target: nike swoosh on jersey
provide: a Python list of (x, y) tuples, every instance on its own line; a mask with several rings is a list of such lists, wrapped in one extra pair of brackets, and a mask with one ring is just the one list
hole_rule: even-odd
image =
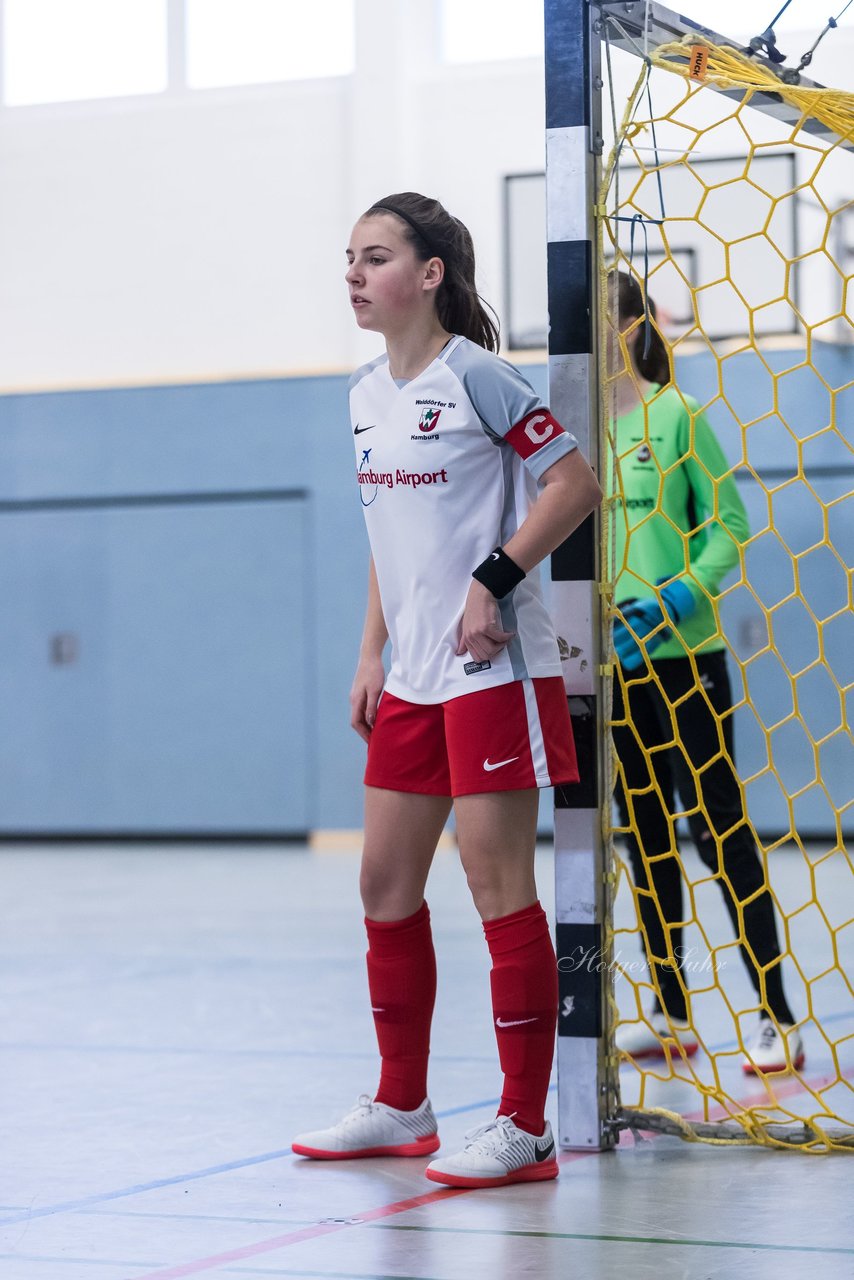
[(519, 759), (519, 757), (513, 757), (506, 760), (494, 763), (491, 763), (488, 758), (483, 761), (483, 770), (490, 772), (502, 767)]
[(499, 1016), (496, 1020), (496, 1025), (500, 1028), (507, 1028), (515, 1026), (524, 1025), (539, 1020), (537, 1016), (526, 1019), (505, 1021)]
[(376, 424), (362, 428), (358, 424), (354, 429), (353, 434), (356, 435), (360, 434), (364, 432), (375, 428)]

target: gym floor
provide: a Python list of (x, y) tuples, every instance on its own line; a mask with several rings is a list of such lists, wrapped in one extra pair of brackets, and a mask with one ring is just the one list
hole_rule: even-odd
[[(474, 1192), (440, 1189), (423, 1178), (423, 1161), (310, 1162), (293, 1156), (288, 1145), (294, 1132), (334, 1121), (376, 1083), (376, 1050), (366, 993), (355, 849), (311, 853), (303, 847), (98, 846), (0, 848), (3, 1096), (0, 1278), (11, 1280), (147, 1280), (209, 1275), (444, 1280), (475, 1277), (725, 1277), (854, 1276), (848, 1156), (686, 1143), (676, 1138), (625, 1135), (616, 1152), (562, 1154), (560, 1178), (552, 1183)], [(444, 1147), (457, 1147), (465, 1131), (493, 1115), (501, 1081), (491, 1026), (486, 948), (456, 854), (439, 852), (428, 888), (440, 969), (430, 1086)], [(709, 1005), (702, 1030), (732, 1098), (755, 1098), (763, 1086), (740, 1075), (733, 1026)], [(843, 982), (835, 979), (817, 989), (821, 1025), (846, 1069), (854, 1063), (854, 1014)], [(693, 1114), (701, 1107), (698, 1092), (685, 1081), (651, 1082), (645, 1101)], [(807, 1025), (805, 1079), (818, 1088), (833, 1071), (830, 1048), (814, 1024)], [(799, 854), (783, 851), (773, 861), (774, 888), (795, 900), (809, 874)], [(850, 870), (842, 854), (822, 862), (826, 898), (850, 903)], [(731, 936), (717, 890), (704, 898), (703, 918), (715, 940)], [(750, 1005), (750, 990), (734, 950), (724, 981), (738, 1008)], [(538, 878), (544, 906), (553, 909), (551, 853), (538, 852)], [(838, 933), (842, 963), (851, 968), (854, 929)], [(616, 924), (630, 926), (632, 905), (622, 884)], [(806, 1097), (796, 1081), (787, 1080), (784, 1104), (794, 1109)], [(851, 1116), (850, 1091), (842, 1084), (834, 1094), (840, 1114)], [(624, 1100), (636, 1098), (638, 1075), (626, 1067)], [(805, 994), (792, 970), (792, 997), (802, 1009)], [(701, 879), (700, 862), (688, 855), (685, 869)], [(624, 979), (618, 991), (622, 1008), (632, 999)], [(620, 936), (625, 960), (638, 940)], [(797, 953), (812, 954), (805, 936)]]

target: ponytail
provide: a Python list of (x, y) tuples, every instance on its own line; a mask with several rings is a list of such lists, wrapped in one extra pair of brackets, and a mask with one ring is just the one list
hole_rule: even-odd
[(647, 296), (645, 308), (643, 291), (633, 276), (623, 271), (616, 271), (617, 283), (617, 301), (618, 323), (621, 328), (627, 321), (638, 318), (642, 319), (641, 330), (634, 351), (634, 362), (641, 376), (647, 381), (665, 386), (673, 380), (672, 364), (669, 350), (658, 326), (656, 308), (652, 299)]
[(445, 270), (443, 281), (437, 292), (436, 308), (439, 321), (448, 332), (462, 335), (489, 351), (497, 352), (499, 344), (499, 326), (494, 311), (479, 297), (475, 282), (475, 254), (471, 235), (463, 223), (448, 213), (438, 201), (412, 192), (406, 192), (388, 196), (372, 205), (362, 217), (370, 217), (388, 213), (400, 219), (405, 238), (422, 262), (436, 256), (443, 261)]

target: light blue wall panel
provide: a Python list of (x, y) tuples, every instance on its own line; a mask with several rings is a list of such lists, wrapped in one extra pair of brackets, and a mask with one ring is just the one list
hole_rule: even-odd
[[(309, 828), (309, 779), (315, 768), (314, 681), (310, 651), (305, 499), (212, 502), (121, 508), (40, 510), (0, 515), (0, 598), (21, 605), (8, 611), (0, 636), (0, 697), (6, 729), (0, 740), (0, 811), (5, 831), (172, 832), (299, 832)], [(50, 639), (59, 633), (74, 639), (77, 658), (59, 666), (51, 661)]]
[[(364, 604), (368, 551), (354, 477), (354, 457), (343, 376), (0, 397), (0, 583), (11, 619), (6, 641), (0, 641), (0, 691), (6, 713), (0, 721), (0, 757), (10, 772), (0, 796), (0, 834), (32, 820), (57, 831), (72, 821), (118, 826), (241, 828), (262, 832), (286, 821), (309, 827), (360, 826), (364, 747), (349, 728), (347, 697), (357, 654)], [(831, 431), (802, 442), (829, 421), (830, 395), (809, 370), (796, 370), (799, 352), (771, 351), (765, 355), (774, 370), (792, 369), (780, 384), (778, 407), (792, 431), (772, 413), (765, 374), (755, 356), (740, 356), (725, 363), (724, 390), (736, 414), (767, 416), (748, 431), (748, 459), (769, 486), (795, 473), (799, 447), (817, 494), (854, 491), (853, 455)], [(769, 537), (750, 551), (750, 577), (771, 593), (790, 590), (791, 561)], [(203, 741), (213, 759), (226, 760), (234, 742), (242, 745), (239, 787), (221, 787), (215, 765), (190, 777), (183, 767)], [(755, 603), (735, 595), (724, 605), (727, 630), (741, 657), (757, 636)], [(775, 499), (775, 515), (800, 548), (816, 518), (792, 487)], [(680, 383), (703, 402), (716, 394), (719, 370), (710, 357), (690, 357), (676, 366)], [(48, 666), (48, 636), (74, 627), (89, 628), (77, 668)], [(813, 361), (829, 386), (839, 388), (854, 378), (852, 351), (819, 346)], [(804, 564), (803, 593), (836, 595), (846, 570), (816, 557)], [(289, 674), (304, 671), (288, 694), (288, 742), (276, 737), (282, 672), (270, 659), (280, 636)], [(849, 764), (837, 733), (821, 757), (829, 791), (841, 794)], [(761, 736), (740, 711), (738, 755), (744, 773), (756, 771)], [(741, 458), (741, 433), (721, 401), (709, 413), (732, 460)], [(299, 551), (284, 505), (258, 498), (258, 491), (302, 490)], [(750, 810), (761, 829), (778, 826), (779, 796), (752, 789)], [(161, 691), (174, 679), (190, 707), (205, 706), (218, 720), (172, 715)], [(141, 724), (149, 738), (159, 732), (161, 763), (143, 767), (132, 741)], [(837, 424), (854, 440), (854, 394), (845, 390), (834, 395)], [(854, 645), (842, 622), (826, 631), (842, 669)], [(740, 480), (755, 528), (762, 519), (765, 500), (755, 481)], [(816, 794), (798, 803), (805, 823), (823, 822), (827, 802)], [(754, 698), (774, 697), (776, 675), (756, 667)], [(848, 503), (833, 509), (840, 546), (854, 525)], [(56, 510), (50, 503), (107, 499), (109, 508)], [(546, 368), (526, 365), (525, 373), (542, 394), (547, 390)], [(182, 494), (211, 499), (197, 506), (169, 505)], [(114, 502), (143, 497), (160, 503), (143, 509)], [(272, 713), (265, 721), (256, 691), (262, 684)], [(830, 694), (815, 687), (811, 705), (828, 707)], [(802, 749), (779, 738), (793, 760)], [(793, 638), (805, 624), (800, 617), (786, 631)], [(20, 504), (48, 501), (42, 512)], [(284, 763), (297, 742), (297, 764)]]
[[(708, 414), (731, 460), (749, 464), (737, 473), (753, 536), (744, 560), (751, 591), (740, 589), (727, 593), (721, 608), (722, 627), (738, 659), (746, 664), (747, 688), (753, 707), (738, 710), (735, 721), (737, 765), (747, 784), (749, 811), (758, 830), (768, 833), (786, 832), (791, 824), (804, 836), (833, 831), (835, 810), (849, 804), (854, 793), (854, 749), (850, 736), (852, 699), (841, 691), (854, 680), (854, 617), (849, 608), (854, 551), (854, 493), (854, 350), (815, 342), (809, 364), (804, 350), (783, 349), (736, 353), (717, 366), (709, 357), (687, 359), (678, 365), (679, 383), (705, 403), (721, 388), (726, 399), (713, 403)], [(762, 653), (769, 637), (765, 609), (771, 610), (771, 630), (775, 653)], [(854, 811), (843, 816), (843, 831), (854, 836)], [(731, 670), (737, 698), (743, 695), (734, 663)], [(825, 522), (836, 553), (824, 546)], [(743, 434), (737, 419), (751, 423)]]
[[(854, 467), (854, 349), (815, 342), (809, 364), (804, 349), (766, 349), (761, 357), (752, 350), (733, 353), (718, 363), (709, 355), (696, 355), (676, 360), (678, 384), (704, 404), (709, 404), (709, 418), (732, 461), (744, 460), (764, 475), (773, 471), (775, 484), (797, 472), (799, 452), (808, 471)], [(750, 423), (743, 433), (740, 423)]]
[[(854, 564), (854, 498), (848, 498), (849, 516), (837, 521), (834, 513), (843, 515), (846, 495), (854, 493), (854, 472), (838, 479), (822, 479), (815, 488), (830, 512), (836, 555), (827, 547), (808, 550), (824, 536), (822, 504), (806, 485), (790, 485), (777, 496), (783, 506), (775, 516), (776, 531), (761, 532), (767, 527), (767, 496), (759, 484), (747, 482), (740, 485), (755, 540), (746, 548), (745, 563), (750, 590), (742, 587), (729, 591), (721, 605), (722, 628), (747, 677), (743, 685), (736, 664), (730, 664), (736, 700), (746, 691), (752, 705), (738, 710), (735, 721), (737, 765), (747, 784), (748, 805), (753, 822), (761, 832), (786, 832), (791, 825), (804, 836), (833, 831), (835, 810), (849, 804), (854, 794), (854, 748), (850, 736), (854, 698), (842, 691), (854, 689), (854, 615), (849, 608), (851, 568)], [(850, 809), (843, 819), (843, 830), (854, 835), (854, 816)], [(790, 817), (788, 797), (795, 797)]]
[[(304, 561), (310, 597), (306, 625), (309, 665), (315, 673), (311, 721), (316, 738), (318, 763), (309, 780), (306, 802), (310, 826), (356, 826), (360, 821), (363, 746), (349, 728), (347, 699), (358, 647), (367, 571), (367, 549), (362, 518), (353, 483), (354, 464), (344, 376), (5, 397), (0, 398), (0, 511), (4, 501), (125, 495), (230, 494), (273, 488), (303, 488), (308, 495)], [(14, 750), (16, 730), (6, 723), (0, 729), (10, 740), (4, 750)], [(0, 813), (0, 832), (10, 829)]]

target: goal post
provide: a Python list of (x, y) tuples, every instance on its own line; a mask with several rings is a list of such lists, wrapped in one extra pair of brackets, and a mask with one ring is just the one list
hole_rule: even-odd
[[(662, 304), (661, 327), (677, 356), (700, 351), (698, 385), (685, 387), (690, 422), (703, 410), (724, 425), (733, 475), (753, 504), (754, 527), (739, 552), (739, 569), (713, 603), (720, 636), (735, 672), (737, 708), (768, 762), (741, 775), (746, 803), (773, 790), (785, 819), (779, 838), (757, 841), (797, 992), (799, 1026), (825, 1056), (824, 1073), (763, 1082), (752, 1102), (733, 1088), (735, 1053), (744, 1049), (742, 1018), (759, 1017), (759, 1005), (744, 1008), (736, 956), (725, 978), (696, 983), (691, 1005), (698, 1029), (709, 1011), (732, 1020), (736, 1039), (723, 1047), (700, 1042), (705, 1055), (690, 1061), (671, 1040), (659, 1075), (622, 1058), (632, 1101), (621, 1098), (614, 974), (627, 981), (615, 956), (614, 900), (631, 892), (613, 848), (610, 722), (612, 589), (607, 522), (614, 495), (551, 557), (552, 601), (581, 773), (580, 784), (555, 790), (556, 949), (559, 969), (558, 1060), (559, 1145), (568, 1150), (607, 1150), (623, 1127), (638, 1127), (713, 1141), (759, 1142), (818, 1151), (854, 1147), (849, 1110), (851, 1087), (845, 1083), (843, 1017), (830, 1002), (852, 996), (844, 962), (854, 934), (841, 886), (851, 868), (843, 837), (854, 819), (854, 740), (845, 708), (854, 706), (854, 637), (847, 628), (854, 553), (854, 451), (841, 426), (844, 414), (854, 423), (854, 372), (841, 349), (854, 340), (854, 279), (833, 253), (849, 244), (850, 198), (833, 203), (826, 188), (827, 157), (854, 150), (854, 96), (820, 86), (727, 38), (648, 0), (545, 0), (546, 180), (550, 398), (554, 414), (572, 430), (603, 482), (614, 479), (615, 446), (607, 412), (611, 378), (600, 356), (615, 324), (607, 314), (606, 262), (629, 272)], [(603, 156), (603, 76), (614, 49), (637, 56), (640, 76), (618, 136), (626, 151)], [(797, 890), (779, 897), (768, 875), (769, 855), (785, 842), (798, 853)], [(727, 115), (737, 113), (743, 154), (694, 155)], [(805, 812), (821, 811), (837, 842), (819, 858), (811, 855), (798, 824)], [(763, 558), (770, 540), (790, 567), (793, 589), (781, 600), (770, 597)], [(690, 883), (690, 905), (718, 903), (727, 881), (720, 838), (719, 871)], [(665, 108), (637, 112), (642, 86), (654, 74), (668, 81)], [(689, 1116), (655, 1089), (669, 1081), (696, 1089), (698, 1108)], [(707, 934), (702, 916), (691, 917), (713, 958), (732, 955), (736, 938)], [(789, 529), (801, 503), (811, 503), (809, 519), (820, 523), (812, 542)], [(729, 633), (745, 600), (752, 611), (737, 652)], [(659, 993), (653, 975), (631, 994), (638, 1005)], [(815, 226), (799, 232), (799, 208), (812, 200)], [(738, 359), (745, 369), (740, 397), (731, 391)], [(722, 341), (719, 321), (728, 306), (735, 318)], [(850, 480), (832, 468), (850, 455)], [(834, 477), (827, 492), (816, 488), (821, 475)], [(708, 226), (713, 208), (728, 226)], [(766, 382), (768, 406), (753, 404)], [(796, 174), (795, 151), (806, 159)]]
[[(558, 1051), (559, 1144), (566, 1149), (605, 1149), (615, 1140), (608, 1121), (615, 1095), (615, 1071), (606, 1026), (608, 875), (609, 871), (602, 816), (609, 795), (603, 714), (604, 687), (601, 669), (602, 604), (599, 589), (599, 516), (593, 514), (551, 558), (552, 604), (564, 655), (567, 692), (581, 775), (580, 784), (555, 789), (556, 946), (559, 978)], [(595, 350), (597, 273), (594, 207), (602, 151), (598, 18), (586, 0), (545, 0), (546, 176), (549, 337), (548, 342), (549, 388), (552, 412), (572, 430), (594, 469), (599, 470), (599, 375)]]

